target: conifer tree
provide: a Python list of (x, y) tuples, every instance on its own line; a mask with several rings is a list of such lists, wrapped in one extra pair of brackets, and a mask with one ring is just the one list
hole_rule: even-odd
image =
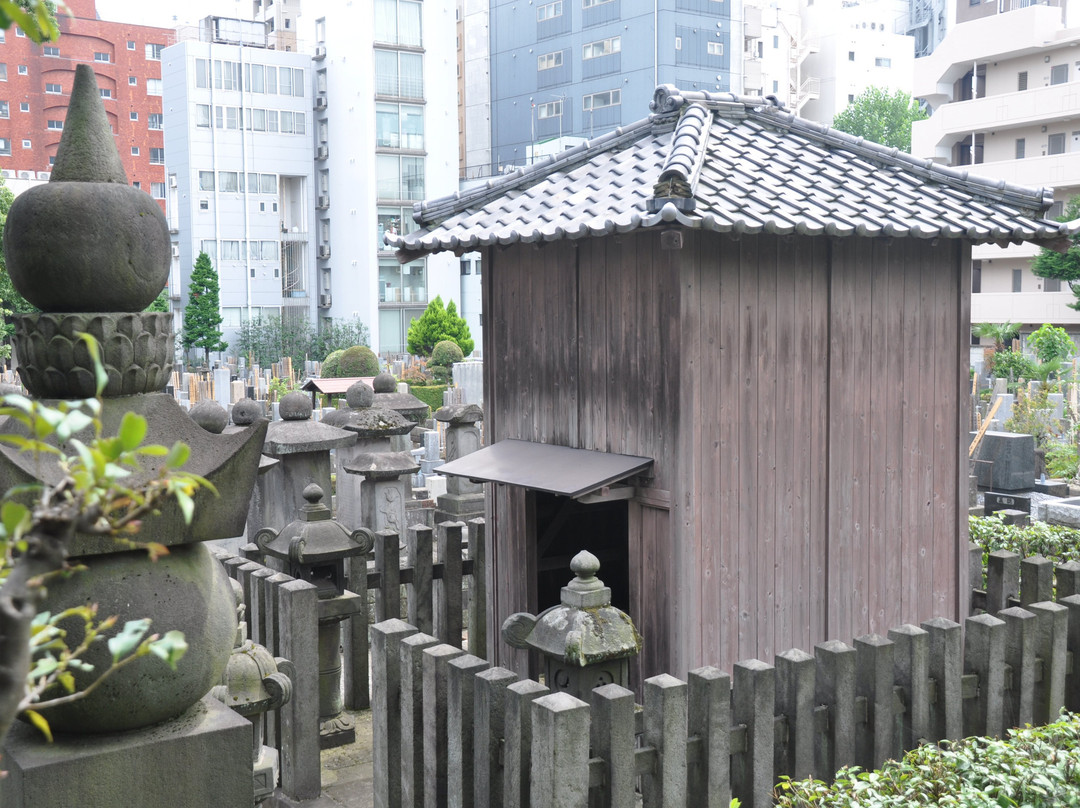
[(455, 342), (466, 357), (472, 352), (474, 345), (466, 321), (458, 315), (456, 305), (452, 300), (445, 308), (440, 296), (436, 296), (428, 305), (422, 316), (411, 323), (407, 334), (407, 346), (410, 353), (419, 356), (430, 356), (433, 348), (440, 341), (449, 340)]
[(181, 341), (183, 349), (203, 348), (205, 365), (209, 365), (209, 355), (211, 351), (223, 351), (229, 346), (221, 340), (223, 333), (219, 328), (223, 318), (220, 312), (218, 275), (214, 269), (207, 253), (201, 251), (194, 266), (190, 281), (189, 301), (185, 309), (185, 319)]

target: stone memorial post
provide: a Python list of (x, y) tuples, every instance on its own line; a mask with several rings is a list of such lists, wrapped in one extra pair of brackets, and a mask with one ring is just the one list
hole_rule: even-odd
[[(11, 728), (2, 753), (9, 776), (0, 795), (2, 806), (75, 805), (92, 808), (128, 804), (249, 808), (253, 801), (250, 724), (206, 694), (220, 680), (230, 656), (237, 625), (232, 593), (224, 570), (202, 542), (238, 535), (242, 531), (267, 424), (262, 419), (233, 434), (214, 434), (201, 428), (165, 393), (174, 355), (171, 314), (143, 312), (167, 281), (171, 259), (169, 228), (157, 202), (128, 184), (90, 64), (77, 65), (63, 134), (50, 181), (20, 194), (10, 209), (3, 237), (7, 268), (14, 286), (41, 312), (13, 316), (20, 377), (33, 397), (65, 400), (91, 398), (97, 393), (95, 366), (78, 334), (95, 336), (107, 376), (100, 412), (104, 435), (114, 435), (127, 412), (141, 414), (147, 421), (146, 443), (170, 445), (181, 440), (191, 449), (185, 469), (209, 480), (221, 496), (203, 488), (195, 493), (192, 519), (186, 523), (175, 499), (142, 520), (137, 539), (167, 545), (170, 553), (153, 562), (144, 551), (133, 551), (99, 535), (76, 532), (67, 544), (68, 555), (87, 569), (50, 582), (42, 611), (60, 612), (71, 606), (97, 603), (101, 615), (117, 614), (121, 622), (150, 617), (155, 632), (182, 631), (190, 648), (174, 671), (152, 656), (141, 658), (109, 677), (83, 699), (44, 711), (56, 737), (51, 745), (25, 724)], [(46, 458), (23, 454), (5, 444), (0, 447), (0, 488), (61, 482), (64, 472)], [(83, 691), (111, 661), (106, 643), (94, 643), (82, 658), (94, 668), (75, 672), (75, 687)], [(143, 469), (125, 480), (135, 488), (158, 472), (157, 460), (147, 457)], [(192, 772), (215, 771), (212, 781)]]
[[(481, 408), (473, 403), (440, 408), (435, 414), (435, 419), (446, 424), (446, 463), (465, 456), (481, 448), (481, 434), (476, 424), (484, 418)], [(447, 492), (438, 497), (435, 518), (436, 523), (447, 521), (460, 521), (467, 522), (471, 519), (484, 516), (484, 496), (482, 484), (472, 482), (465, 478), (449, 475), (446, 479)]]

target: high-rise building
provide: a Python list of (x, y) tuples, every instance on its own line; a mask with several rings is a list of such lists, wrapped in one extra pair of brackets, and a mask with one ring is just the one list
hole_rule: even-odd
[(207, 252), (218, 274), (227, 341), (244, 320), (263, 314), (312, 322), (316, 308), (316, 245), (324, 242), (315, 209), (312, 70), (311, 55), (269, 48), (266, 23), (209, 17), (199, 27), (199, 40), (182, 41), (165, 49), (162, 59), (169, 222), (173, 234), (174, 302), (182, 316), (192, 267), (200, 252)]
[(171, 30), (98, 20), (95, 0), (66, 0), (70, 15), (62, 12), (56, 17), (62, 34), (58, 41), (36, 45), (15, 26), (0, 32), (0, 142), (0, 172), (14, 192), (48, 179), (61, 136), (77, 63), (92, 63), (124, 168), (131, 183), (153, 195), (164, 208), (166, 194), (162, 104), (161, 53), (175, 39)]
[[(1059, 215), (1065, 203), (1080, 192), (1080, 92), (1079, 29), (1070, 24), (1066, 3), (1029, 5), (1019, 0), (1004, 3), (957, 0), (956, 23), (932, 54), (915, 62), (915, 94), (928, 102), (934, 112), (928, 120), (914, 124), (912, 153), (949, 165), (971, 167), (972, 172), (1018, 185), (1055, 188), (1051, 216)], [(1038, 250), (1033, 247), (983, 245), (972, 248), (972, 322), (1017, 322), (1025, 333), (1047, 322), (1062, 326), (1075, 336), (1080, 333), (1080, 313), (1067, 307), (1076, 299), (1065, 284), (1033, 275), (1030, 265)]]

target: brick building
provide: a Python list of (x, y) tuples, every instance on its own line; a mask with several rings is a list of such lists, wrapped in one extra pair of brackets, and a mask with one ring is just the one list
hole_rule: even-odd
[(96, 0), (65, 0), (72, 15), (58, 14), (61, 36), (57, 42), (38, 45), (13, 27), (0, 33), (0, 171), (8, 184), (16, 193), (37, 182), (47, 180), (61, 135), (76, 65), (81, 62), (92, 63), (129, 181), (156, 197), (164, 212), (166, 198), (160, 52), (176, 39), (172, 30), (97, 19)]

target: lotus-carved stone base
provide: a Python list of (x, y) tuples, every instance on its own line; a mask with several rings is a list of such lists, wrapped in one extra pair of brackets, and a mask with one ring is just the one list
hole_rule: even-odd
[(76, 336), (79, 332), (92, 334), (99, 343), (108, 380), (104, 395), (110, 397), (162, 391), (169, 379), (173, 360), (172, 315), (167, 313), (78, 313), (35, 313), (14, 315), (11, 319), (15, 327), (14, 343), (20, 379), (32, 395), (41, 398), (68, 399), (93, 397), (96, 393), (94, 369), (86, 344)]

